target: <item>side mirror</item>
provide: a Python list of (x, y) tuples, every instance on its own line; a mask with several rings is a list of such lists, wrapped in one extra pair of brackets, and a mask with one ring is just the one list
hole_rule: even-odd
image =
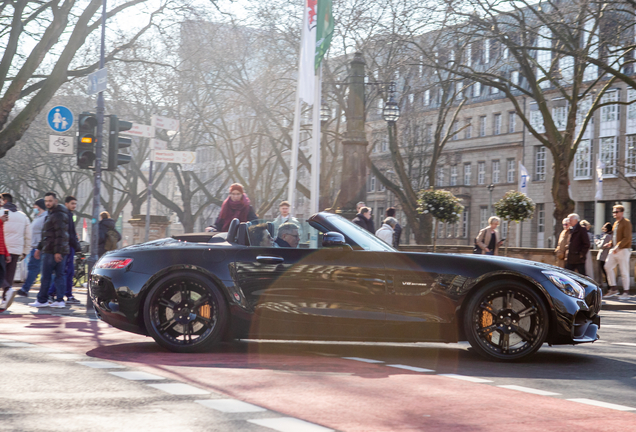
[(328, 232), (323, 235), (322, 246), (325, 247), (346, 247), (347, 245), (345, 241), (345, 237), (341, 233), (337, 232)]

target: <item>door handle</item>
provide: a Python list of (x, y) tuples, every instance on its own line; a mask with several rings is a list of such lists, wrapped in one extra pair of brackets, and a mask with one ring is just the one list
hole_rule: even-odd
[(284, 258), (277, 256), (257, 256), (256, 259), (259, 262), (269, 264), (279, 264), (284, 262)]

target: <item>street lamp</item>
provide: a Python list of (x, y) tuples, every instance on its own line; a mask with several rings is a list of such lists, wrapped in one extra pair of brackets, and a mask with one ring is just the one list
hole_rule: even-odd
[(394, 101), (395, 83), (393, 82), (390, 83), (390, 88), (389, 93), (390, 91), (389, 99), (385, 105), (382, 114), (383, 118), (386, 122), (390, 124), (395, 123), (399, 119), (400, 115), (400, 110), (398, 104)]
[(492, 216), (492, 194), (495, 187), (495, 185), (493, 184), (491, 184), (487, 186), (487, 188), (489, 192), (489, 204), (488, 211), (489, 217)]

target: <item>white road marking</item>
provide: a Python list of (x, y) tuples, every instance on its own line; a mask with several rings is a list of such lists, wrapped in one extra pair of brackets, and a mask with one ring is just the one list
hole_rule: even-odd
[(210, 394), (210, 392), (187, 384), (179, 383), (166, 383), (164, 384), (148, 384), (148, 386), (152, 387), (170, 394), (177, 395), (197, 395)]
[[(93, 368), (99, 369), (120, 368), (124, 368), (124, 366), (115, 363), (104, 361), (80, 361), (76, 363)], [(56, 354), (52, 354), (53, 357)]]
[(612, 343), (610, 344), (614, 345), (631, 346), (636, 346), (636, 343)]
[(368, 363), (378, 364), (383, 363), (385, 362), (377, 360), (363, 358), (355, 357), (343, 357), (343, 359), (358, 361)]
[(0, 343), (0, 345), (7, 347), (35, 347), (35, 345), (33, 344), (21, 342), (7, 342), (3, 343)]
[(15, 342), (14, 340), (8, 339), (0, 339), (0, 343), (4, 343)]
[(484, 383), (493, 382), (492, 380), (488, 380), (480, 378), (461, 375), (453, 374), (439, 374), (439, 376), (442, 376), (457, 379), (471, 382), (476, 383)]
[(622, 411), (632, 411), (636, 410), (636, 408), (629, 407), (621, 405), (614, 404), (588, 399), (581, 398), (583, 399), (566, 399), (569, 401), (595, 406), (606, 408)]
[(25, 350), (33, 352), (50, 353), (60, 353), (60, 351), (56, 349), (44, 347), (34, 347), (32, 348), (25, 348)]
[(636, 330), (636, 326), (615, 325), (603, 324), (602, 327), (603, 328), (617, 329), (632, 330)]
[(258, 419), (248, 420), (248, 422), (252, 423), (282, 432), (328, 432), (333, 430), (294, 418), (288, 417), (281, 417), (279, 418)]
[(389, 367), (408, 370), (416, 372), (421, 372), (426, 373), (435, 372), (434, 370), (416, 367), (405, 365), (397, 364), (394, 364), (390, 365), (386, 365)]
[(558, 393), (535, 389), (521, 386), (513, 385), (500, 385), (496, 387), (498, 387), (513, 390), (539, 395), (546, 396), (554, 396), (561, 395)]
[(266, 412), (264, 411), (268, 411), (264, 408), (241, 401), (233, 399), (210, 399), (206, 400), (196, 400), (195, 402), (207, 407), (221, 412), (232, 413)]
[(147, 380), (164, 380), (165, 378), (160, 376), (144, 372), (134, 371), (125, 371), (121, 372), (108, 372), (111, 374), (123, 378), (130, 380), (138, 381)]
[(55, 358), (59, 360), (86, 360), (88, 356), (78, 354), (68, 353), (50, 353), (49, 356)]

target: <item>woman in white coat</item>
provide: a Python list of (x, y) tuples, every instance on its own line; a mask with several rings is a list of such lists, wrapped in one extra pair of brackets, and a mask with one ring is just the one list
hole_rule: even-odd
[(396, 219), (392, 217), (387, 217), (383, 222), (382, 226), (376, 231), (375, 235), (382, 240), (388, 244), (393, 246), (393, 242), (394, 228), (397, 223)]

